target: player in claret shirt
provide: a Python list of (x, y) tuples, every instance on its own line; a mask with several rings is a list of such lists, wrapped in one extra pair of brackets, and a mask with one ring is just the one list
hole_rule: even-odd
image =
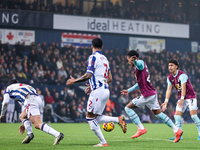
[[(177, 91), (178, 91), (179, 99), (177, 103), (175, 115), (174, 114), (175, 122), (176, 126), (180, 129), (182, 129), (182, 122), (181, 118), (183, 114), (187, 107), (189, 107), (191, 117), (195, 123), (198, 131), (199, 132), (199, 136), (197, 140), (200, 140), (200, 120), (197, 115), (197, 102), (196, 95), (189, 79), (186, 73), (180, 70), (178, 70), (179, 66), (178, 60), (172, 59), (168, 61), (168, 67), (170, 74), (167, 79), (167, 82), (168, 84), (165, 98), (165, 102), (161, 105), (162, 107), (162, 111), (165, 111), (171, 94), (172, 87), (174, 86)], [(169, 139), (171, 140), (175, 139), (173, 138), (175, 137), (171, 138)]]
[(132, 50), (127, 53), (127, 59), (129, 64), (133, 66), (134, 71), (137, 82), (135, 85), (127, 90), (122, 90), (121, 93), (122, 95), (126, 95), (136, 89), (140, 88), (141, 94), (142, 95), (136, 98), (135, 98), (126, 105), (125, 110), (128, 115), (132, 121), (133, 122), (137, 125), (138, 129), (138, 130), (135, 135), (134, 135), (130, 138), (136, 138), (146, 133), (147, 131), (142, 124), (138, 116), (135, 112), (134, 109), (146, 105), (155, 115), (155, 116), (161, 120), (167, 125), (172, 128), (172, 129), (176, 136), (174, 143), (179, 142), (181, 136), (183, 132), (183, 131), (177, 128), (174, 124), (170, 118), (163, 113), (161, 112), (157, 97), (157, 92), (151, 83), (150, 79), (150, 75), (146, 64), (143, 60), (138, 60), (139, 54), (134, 50)]

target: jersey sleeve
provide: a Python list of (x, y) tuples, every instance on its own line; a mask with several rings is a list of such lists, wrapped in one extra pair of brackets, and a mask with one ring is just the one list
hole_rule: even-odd
[(167, 82), (168, 86), (172, 84), (171, 83), (169, 79), (167, 77)]
[(96, 57), (91, 55), (88, 59), (87, 64), (87, 73), (89, 73), (93, 74), (95, 70), (95, 67)]
[(144, 68), (144, 61), (142, 60), (136, 60), (132, 62), (136, 65), (136, 66), (138, 70), (143, 70)]
[(183, 84), (187, 82), (188, 78), (189, 77), (185, 74), (181, 74), (179, 77), (179, 78), (181, 82), (181, 84)]
[(139, 88), (139, 86), (137, 82), (135, 85), (128, 89), (128, 91), (129, 93)]

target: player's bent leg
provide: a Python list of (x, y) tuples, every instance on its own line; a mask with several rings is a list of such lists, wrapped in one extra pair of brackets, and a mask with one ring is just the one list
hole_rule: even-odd
[(30, 116), (30, 119), (36, 129), (38, 129), (42, 130), (42, 131), (52, 135), (56, 138), (53, 145), (55, 145), (59, 144), (60, 141), (64, 138), (64, 134), (57, 131), (47, 124), (46, 123), (42, 123), (40, 116), (41, 115), (37, 115), (35, 116)]
[(99, 138), (100, 142), (99, 144), (93, 146), (96, 147), (103, 147), (103, 145), (107, 144), (107, 143), (100, 128), (98, 123), (96, 119), (94, 118), (90, 118), (86, 117), (87, 120), (89, 124), (91, 129), (95, 135)]
[(176, 143), (179, 142), (181, 137), (183, 133), (183, 131), (179, 129), (175, 125), (170, 118), (159, 110), (152, 110), (156, 117), (163, 121), (165, 124), (172, 128), (172, 129), (175, 134), (175, 140), (172, 142)]
[(22, 123), (24, 119), (27, 119), (27, 115), (25, 109), (24, 109), (19, 116), (19, 117), (21, 121)]
[[(33, 134), (31, 121), (28, 119), (27, 120), (27, 115), (25, 111), (25, 109), (20, 115), (20, 119), (22, 122), (27, 132), (27, 136), (25, 138), (22, 142), (24, 144), (30, 143), (30, 141), (34, 138), (34, 134)], [(24, 131), (21, 131), (22, 134)]]
[(152, 110), (155, 115), (158, 119), (162, 120), (162, 122), (169, 126), (171, 129), (172, 127), (172, 129), (175, 134), (178, 130), (178, 129), (169, 117), (163, 113), (159, 110)]
[[(136, 124), (138, 128), (138, 131), (130, 138), (136, 138), (146, 133), (147, 131), (142, 124), (138, 116), (133, 109), (131, 109), (133, 107), (130, 106), (128, 107), (127, 105), (125, 108), (125, 110), (126, 112), (130, 118), (132, 122)], [(133, 105), (129, 103), (128, 105), (130, 104), (131, 105), (134, 107)], [(130, 107), (131, 107), (130, 109), (129, 107)]]
[(98, 122), (99, 123), (107, 123), (111, 122), (118, 123), (119, 121), (118, 117), (114, 117), (103, 115), (98, 115), (96, 118), (96, 119)]
[(120, 127), (121, 127), (123, 132), (126, 133), (127, 128), (125, 120), (125, 117), (124, 116), (114, 117), (103, 115), (98, 115), (96, 118), (97, 122), (100, 123), (107, 123), (111, 122), (118, 123)]
[(91, 129), (96, 136), (97, 136), (100, 141), (100, 143), (96, 145), (93, 146), (96, 147), (104, 147), (101, 145), (107, 145), (108, 147), (108, 145), (99, 126), (97, 119), (96, 120), (97, 114), (93, 114), (92, 112), (88, 112), (87, 110), (86, 118), (88, 122), (88, 125), (89, 123)]

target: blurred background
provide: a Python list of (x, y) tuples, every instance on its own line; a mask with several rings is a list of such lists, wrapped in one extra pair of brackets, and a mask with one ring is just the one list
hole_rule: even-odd
[[(200, 0), (0, 0), (0, 105), (3, 100), (3, 94), (9, 79), (13, 78), (17, 78), (20, 82), (29, 84), (36, 88), (38, 93), (43, 100), (43, 109), (40, 110), (43, 121), (48, 122), (86, 122), (85, 117), (88, 96), (84, 94), (85, 83), (78, 83), (72, 86), (66, 86), (66, 81), (71, 75), (76, 79), (86, 72), (87, 62), (88, 57), (92, 54), (91, 45), (92, 38), (98, 37), (102, 38), (104, 42), (103, 54), (108, 58), (111, 70), (113, 76), (113, 80), (109, 87), (111, 94), (106, 107), (104, 114), (112, 116), (126, 115), (124, 111), (124, 106), (135, 97), (141, 95), (139, 90), (131, 92), (128, 96), (120, 96), (120, 90), (129, 88), (135, 84), (134, 73), (132, 67), (127, 64), (126, 54), (130, 49), (134, 49), (138, 51), (141, 59), (146, 62), (150, 72), (152, 83), (157, 90), (160, 105), (164, 102), (167, 85), (168, 67), (167, 61), (172, 58), (176, 58), (180, 64), (180, 69), (187, 73), (190, 79), (197, 96), (197, 100), (200, 99), (200, 10)], [(15, 101), (10, 101), (6, 116), (2, 121), (8, 123), (19, 122), (19, 114), (22, 109), (19, 103)], [(142, 121), (150, 123), (159, 122), (150, 111), (148, 108), (144, 107), (136, 110)], [(178, 97), (177, 92), (173, 89), (166, 113), (172, 120), (176, 109), (175, 108)], [(182, 117), (185, 123), (192, 121), (187, 109)], [(198, 100), (198, 108), (200, 104)]]

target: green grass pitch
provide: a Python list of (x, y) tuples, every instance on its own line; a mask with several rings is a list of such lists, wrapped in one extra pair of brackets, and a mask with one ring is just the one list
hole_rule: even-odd
[[(49, 124), (54, 128), (59, 131), (65, 133), (65, 138), (61, 141), (59, 145), (53, 146), (54, 137), (41, 131), (34, 129), (33, 130), (35, 137), (29, 144), (21, 144), (22, 140), (26, 137), (26, 132), (23, 136), (18, 133), (18, 128), (21, 124), (10, 124), (0, 123), (0, 149), (3, 150), (11, 149), (16, 150), (58, 150), (62, 149), (81, 150), (100, 149), (98, 148), (93, 148), (93, 145), (100, 142), (90, 129), (88, 123), (71, 123), (53, 124)], [(136, 124), (127, 124), (127, 133), (125, 134), (122, 132), (120, 127), (116, 123), (113, 132), (106, 132), (102, 129), (102, 125), (100, 124), (103, 133), (110, 147), (105, 147), (101, 149), (122, 150), (175, 150), (182, 149), (187, 150), (200, 149), (200, 141), (197, 141), (198, 133), (195, 124), (183, 124), (183, 132), (184, 130), (183, 139), (178, 143), (174, 143), (168, 139), (174, 136), (173, 132), (169, 127), (164, 124), (144, 124), (145, 128), (147, 129), (147, 133), (136, 139), (131, 139), (131, 137), (137, 130)]]

